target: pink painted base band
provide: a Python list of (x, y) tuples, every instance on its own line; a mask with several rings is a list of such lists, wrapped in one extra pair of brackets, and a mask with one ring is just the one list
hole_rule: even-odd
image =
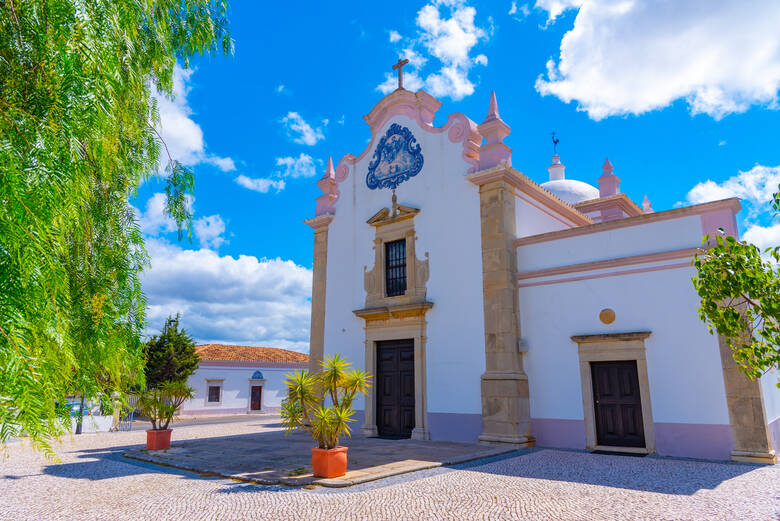
[(695, 458), (713, 460), (730, 460), (733, 446), (733, 440), (730, 426), (721, 424), (654, 423), (657, 453), (663, 456)]
[(586, 449), (586, 439), (585, 424), (583, 420), (560, 419), (553, 419), (531, 418), (532, 429), (532, 433), (536, 440), (536, 446), (542, 447), (576, 449)]
[[(654, 428), (657, 454), (661, 456), (692, 458), (712, 460), (729, 460), (733, 445), (730, 425), (714, 424), (661, 423), (654, 423)], [(531, 418), (532, 430), (538, 447), (574, 449), (585, 449), (587, 445), (584, 420)], [(774, 423), (780, 436), (780, 419)]]

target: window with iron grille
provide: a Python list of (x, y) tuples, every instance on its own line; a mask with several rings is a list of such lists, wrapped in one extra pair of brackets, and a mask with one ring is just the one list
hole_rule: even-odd
[(220, 398), (221, 388), (220, 386), (208, 386), (208, 402), (212, 403), (216, 403), (220, 402)]
[(389, 297), (403, 295), (406, 290), (406, 241), (404, 239), (394, 241), (385, 243), (385, 265), (386, 287), (386, 295)]

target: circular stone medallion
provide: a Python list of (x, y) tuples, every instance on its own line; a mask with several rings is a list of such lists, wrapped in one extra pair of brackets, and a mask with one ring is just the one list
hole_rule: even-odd
[(607, 308), (602, 310), (599, 314), (599, 318), (601, 322), (605, 324), (609, 324), (613, 323), (616, 317), (614, 310)]

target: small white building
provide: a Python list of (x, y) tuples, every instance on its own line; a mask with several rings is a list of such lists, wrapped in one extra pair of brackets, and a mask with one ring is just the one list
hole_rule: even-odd
[[(578, 174), (596, 185), (570, 178), (557, 153), (546, 172), (521, 172), (529, 156), (542, 153), (519, 141), (514, 151), (503, 142), (511, 129), (500, 117), (495, 96), (490, 100), (488, 115), (479, 125), (460, 112), (434, 119), (442, 103), (422, 90), (415, 93), (399, 88), (382, 99), (364, 118), (370, 129), (370, 142), (358, 155), (346, 154), (335, 165), (329, 160), (325, 174), (317, 183), (323, 194), (316, 199), (316, 214), (306, 222), (314, 229), (311, 364), (337, 351), (375, 376), (375, 384), (356, 407), (364, 435), (635, 452), (675, 456), (774, 463), (780, 440), (780, 392), (777, 372), (752, 382), (740, 373), (722, 339), (710, 334), (698, 315), (691, 262), (705, 236), (721, 230), (738, 237), (736, 216), (741, 202), (731, 199), (655, 212), (647, 199), (639, 206), (620, 191), (620, 182), (610, 162)], [(633, 183), (653, 181), (627, 177)]]
[(284, 349), (266, 347), (212, 344), (195, 346), (201, 360), (199, 367), (188, 379), (188, 383), (195, 391), (194, 398), (184, 403), (180, 411), (182, 415), (260, 413), (278, 411), (285, 394), (284, 380), (287, 374), (297, 370), (308, 368), (308, 355)]

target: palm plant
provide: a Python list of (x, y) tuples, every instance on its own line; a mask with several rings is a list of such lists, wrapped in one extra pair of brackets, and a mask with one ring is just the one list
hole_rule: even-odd
[(287, 375), (285, 382), (287, 389), (287, 397), (283, 400), (281, 409), (282, 423), (288, 435), (296, 428), (309, 432), (317, 442), (320, 449), (333, 449), (339, 447), (339, 436), (344, 435), (351, 436), (351, 431), (349, 425), (355, 412), (352, 406), (356, 397), (367, 392), (371, 384), (371, 375), (366, 371), (359, 369), (348, 370), (351, 364), (339, 354), (335, 354), (320, 361), (321, 370), (313, 374), (306, 370), (298, 371)]
[(153, 430), (166, 430), (178, 410), (185, 401), (194, 397), (194, 390), (184, 382), (170, 381), (166, 381), (154, 388), (144, 390), (136, 394), (138, 398), (136, 405), (143, 415), (149, 418)]

